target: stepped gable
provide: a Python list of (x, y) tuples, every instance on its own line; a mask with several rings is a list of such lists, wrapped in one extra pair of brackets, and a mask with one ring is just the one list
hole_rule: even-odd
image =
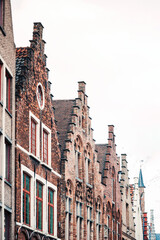
[(65, 147), (65, 140), (67, 140), (67, 134), (70, 129), (70, 127), (69, 123), (71, 123), (72, 119), (73, 107), (75, 104), (75, 100), (54, 100), (53, 99), (52, 104), (55, 110), (55, 117), (57, 125), (57, 129), (59, 134), (59, 142), (61, 146), (62, 155)]
[(100, 163), (100, 173), (102, 173), (102, 183), (106, 185), (106, 180), (108, 177), (109, 171), (111, 168), (111, 166), (112, 164), (115, 168), (116, 165), (119, 165), (119, 161), (117, 157), (116, 150), (115, 138), (114, 131), (114, 125), (108, 125), (108, 136), (109, 136), (108, 140), (108, 144), (96, 144), (96, 149), (98, 152), (97, 158)]
[[(45, 53), (44, 52), (45, 46), (45, 42), (42, 37), (43, 33), (43, 26), (41, 23), (37, 22), (38, 23), (34, 23), (33, 36), (32, 40), (30, 40), (30, 47), (22, 47), (16, 48), (16, 97), (20, 97), (27, 88), (29, 83), (31, 71), (35, 71), (35, 80), (36, 78), (36, 74), (37, 76), (42, 72), (42, 68), (44, 71), (47, 76), (47, 81), (48, 79), (48, 74), (49, 70), (46, 66), (46, 61), (47, 57)], [(46, 76), (43, 77), (46, 79)]]

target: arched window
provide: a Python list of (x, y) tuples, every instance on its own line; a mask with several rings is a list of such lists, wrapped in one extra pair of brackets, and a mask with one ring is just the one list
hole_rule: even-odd
[(95, 239), (100, 240), (101, 238), (101, 234), (102, 230), (101, 227), (102, 223), (101, 225), (102, 221), (102, 213), (101, 211), (102, 203), (101, 199), (98, 195), (96, 205), (96, 232), (97, 238)]
[(73, 198), (72, 193), (72, 189), (73, 189), (71, 180), (68, 179), (66, 185), (66, 212), (65, 227), (65, 239), (68, 240), (69, 240), (72, 233), (72, 196)]
[(81, 137), (77, 137), (75, 141), (74, 148), (75, 146), (75, 163), (76, 177), (82, 179), (82, 153), (81, 155), (82, 151), (82, 142), (80, 138)]
[(88, 144), (86, 145), (85, 156), (85, 165), (86, 173), (85, 171), (86, 175), (86, 183), (92, 184), (92, 160), (93, 156), (92, 155), (91, 148), (90, 144)]

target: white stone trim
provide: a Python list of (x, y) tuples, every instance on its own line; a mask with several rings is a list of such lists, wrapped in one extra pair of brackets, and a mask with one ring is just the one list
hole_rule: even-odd
[(30, 226), (27, 226), (30, 228), (39, 232), (42, 232), (36, 229), (36, 181), (39, 181), (43, 186), (43, 217), (42, 222), (43, 220), (43, 228), (42, 233), (46, 234), (46, 232), (48, 236), (48, 188), (52, 189), (54, 192), (54, 237), (57, 238), (57, 186), (56, 186), (49, 182), (48, 181), (37, 174), (34, 174), (34, 172), (22, 164), (21, 165), (21, 223), (19, 223), (25, 226), (27, 225), (23, 224), (23, 174), (24, 172), (28, 174), (30, 177), (30, 199), (31, 203), (30, 210)]
[[(21, 146), (18, 144), (16, 144), (16, 148), (17, 147), (22, 151), (28, 155), (33, 155)], [(55, 171), (51, 168), (51, 172), (57, 176), (61, 178), (61, 175)]]
[[(44, 109), (45, 101), (45, 96), (43, 87), (41, 83), (39, 82), (37, 86), (36, 92), (38, 104), (40, 109), (43, 110)], [(39, 102), (38, 95), (38, 89), (39, 85), (41, 87), (43, 100), (43, 105), (41, 106)]]
[(40, 121), (30, 110), (29, 113), (29, 151), (31, 154), (31, 118), (33, 118), (36, 123), (36, 156), (39, 160), (40, 156)]
[(50, 168), (51, 166), (51, 131), (46, 125), (42, 123), (41, 133), (42, 139), (41, 143), (42, 145), (42, 162), (43, 160), (43, 131), (46, 131), (48, 135), (48, 164)]

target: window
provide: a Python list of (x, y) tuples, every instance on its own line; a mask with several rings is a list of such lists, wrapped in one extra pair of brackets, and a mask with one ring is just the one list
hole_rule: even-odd
[(38, 89), (38, 98), (40, 106), (41, 108), (43, 105), (43, 95), (41, 86), (39, 84)]
[(119, 222), (117, 222), (117, 240), (119, 240)]
[(10, 167), (11, 153), (11, 146), (6, 140), (6, 159), (5, 164), (6, 162), (5, 167), (5, 178), (9, 183), (10, 181)]
[(71, 223), (71, 218), (72, 214), (71, 207), (72, 199), (68, 197), (66, 197), (66, 229), (65, 227), (66, 230), (65, 239), (68, 240), (70, 239)]
[(87, 206), (87, 240), (91, 240), (92, 238), (92, 207), (88, 206)]
[(43, 213), (43, 185), (39, 182), (37, 180), (36, 187), (36, 228), (40, 230), (42, 230), (43, 226), (42, 227)]
[(31, 153), (35, 155), (36, 157), (36, 123), (33, 119), (32, 117), (31, 122)]
[(10, 229), (11, 225), (10, 227), (11, 214), (7, 211), (5, 209), (5, 213), (4, 228), (4, 232), (5, 240), (10, 240)]
[(101, 208), (97, 209), (96, 216), (96, 222), (97, 236), (97, 240), (101, 239), (100, 238), (101, 226), (100, 222), (101, 224), (101, 214), (100, 209)]
[(90, 165), (90, 161), (87, 157), (86, 160), (86, 183), (89, 183), (89, 171)]
[(43, 161), (48, 164), (48, 133), (45, 131), (43, 131)]
[(4, 0), (0, 0), (0, 26), (3, 27), (3, 23), (4, 13)]
[(23, 175), (23, 222), (28, 225), (30, 225), (30, 178), (25, 172)]
[(6, 107), (9, 112), (11, 112), (11, 84), (12, 82), (11, 77), (7, 71), (6, 73)]
[(77, 151), (75, 151), (76, 165), (76, 177), (80, 178), (78, 177), (80, 177), (80, 171), (79, 173), (80, 168), (79, 170), (80, 164), (80, 153)]
[(107, 222), (106, 225), (104, 227), (104, 239), (109, 239), (109, 230), (110, 232), (109, 225), (109, 215), (107, 215), (107, 220), (106, 218)]
[(2, 65), (0, 61), (0, 101), (2, 101)]
[(54, 235), (54, 191), (50, 189), (48, 189), (48, 232), (53, 235)]
[(76, 220), (77, 228), (77, 240), (83, 239), (82, 238), (82, 219), (83, 221), (82, 212), (82, 203), (77, 201), (76, 204), (76, 208), (77, 222)]

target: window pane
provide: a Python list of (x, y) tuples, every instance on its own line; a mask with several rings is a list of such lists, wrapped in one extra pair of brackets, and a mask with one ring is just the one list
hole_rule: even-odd
[(42, 229), (42, 203), (40, 200), (38, 203), (38, 229)]
[(7, 142), (6, 145), (6, 161), (5, 172), (5, 176), (6, 180), (10, 181), (9, 180), (10, 163), (10, 146)]
[(26, 190), (29, 191), (30, 189), (30, 180), (29, 176), (26, 175)]
[(54, 211), (53, 207), (50, 207), (50, 233), (53, 234), (53, 217)]
[(54, 191), (50, 190), (50, 203), (54, 204), (53, 203), (53, 192)]
[(42, 186), (43, 185), (39, 184), (39, 197), (42, 198)]
[(29, 202), (29, 196), (30, 195), (26, 194), (26, 224), (29, 224), (29, 215), (30, 211)]

